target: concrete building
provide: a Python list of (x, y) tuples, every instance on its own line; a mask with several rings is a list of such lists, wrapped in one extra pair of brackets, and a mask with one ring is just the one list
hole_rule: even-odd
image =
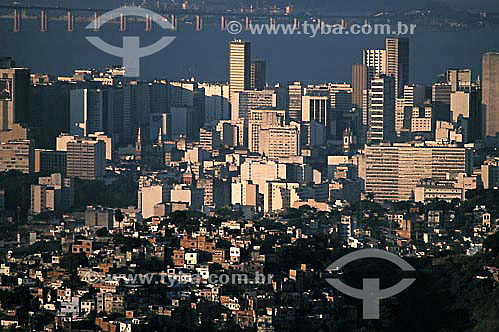
[(484, 189), (492, 189), (499, 188), (499, 158), (495, 158), (493, 159), (489, 159), (485, 161), (483, 165), (481, 165), (481, 172), (480, 174)]
[(499, 53), (487, 53), (483, 55), (482, 66), (483, 73), (482, 74), (482, 99), (484, 118), (484, 136), (495, 136), (499, 131)]
[(201, 211), (203, 204), (203, 193), (204, 193), (203, 189), (190, 187), (185, 185), (177, 185), (172, 188), (171, 193), (170, 201), (173, 203), (188, 203), (190, 210), (194, 210)]
[(13, 129), (15, 124), (21, 124), (25, 126), (29, 123), (30, 101), (30, 73), (29, 69), (23, 68), (12, 68), (0, 68), (0, 131), (8, 131)]
[(232, 106), (231, 113), (232, 111), (231, 120), (244, 119), (249, 119), (251, 111), (256, 110), (262, 109), (277, 108), (280, 106), (284, 109), (284, 105), (279, 105), (278, 100), (277, 92), (271, 89), (268, 89), (260, 91), (242, 91), (232, 94)]
[(66, 175), (69, 177), (78, 177), (82, 179), (93, 180), (103, 177), (104, 175), (106, 165), (105, 144), (103, 141), (91, 140), (81, 138), (77, 138), (67, 143), (67, 168)]
[(386, 74), (387, 70), (387, 54), (386, 50), (382, 49), (363, 49), (363, 64), (367, 69), (367, 84), (369, 89), (372, 80), (384, 74)]
[(230, 100), (229, 85), (220, 83), (199, 83), (198, 87), (201, 89), (204, 89), (205, 101), (204, 112), (205, 117), (204, 120), (204, 125), (210, 124), (222, 120), (229, 120), (231, 115), (230, 112)]
[(300, 124), (293, 122), (287, 126), (265, 126), (260, 129), (259, 142), (259, 153), (263, 156), (270, 158), (275, 158), (297, 156), (301, 154), (300, 139)]
[(295, 182), (275, 181), (268, 181), (265, 186), (264, 197), (264, 212), (267, 213), (280, 211), (293, 206), (297, 202), (301, 200), (298, 194), (298, 189), (300, 186), (300, 184)]
[(156, 183), (151, 185), (146, 185), (149, 183), (143, 183), (141, 188), (139, 185), (139, 191), (140, 207), (143, 218), (149, 218), (155, 215), (155, 207), (157, 204), (170, 201), (171, 194), (170, 192), (171, 188), (166, 185)]
[(393, 78), (388, 76), (384, 76), (374, 79), (371, 83), (371, 89), (369, 90), (368, 105), (368, 117), (367, 140), (371, 143), (392, 142), (395, 138), (395, 99), (393, 86), (394, 82)]
[(85, 215), (85, 226), (92, 226), (105, 227), (109, 229), (113, 229), (114, 219), (114, 213), (113, 209), (97, 206), (88, 206)]
[(470, 88), (472, 84), (472, 73), (471, 69), (449, 69), (447, 72), (447, 80), (451, 86), (451, 92), (462, 91)]
[(395, 98), (403, 97), (404, 93), (404, 86), (409, 84), (409, 76), (410, 72), (409, 67), (410, 62), (409, 59), (409, 38), (394, 38), (386, 38), (386, 75), (394, 78)]
[(261, 132), (260, 132), (262, 128), (271, 126), (274, 127), (280, 127), (286, 124), (286, 110), (266, 109), (260, 109), (258, 110), (251, 110), (250, 112), (248, 124), (248, 143), (249, 151), (257, 153), (260, 153), (260, 146)]
[(59, 151), (40, 149), (35, 149), (34, 154), (34, 173), (40, 173), (45, 174), (60, 173), (65, 174), (67, 167), (67, 156), (65, 151)]
[(249, 181), (240, 181), (242, 182), (232, 183), (231, 186), (231, 204), (234, 205), (251, 206), (256, 208), (258, 204), (259, 200), (259, 191), (258, 184), (254, 184)]
[(265, 89), (266, 83), (266, 62), (263, 60), (258, 59), (254, 59), (251, 63), (251, 90), (261, 90)]
[(105, 131), (104, 123), (105, 119), (104, 97), (104, 93), (102, 89), (87, 89), (74, 89), (70, 91), (70, 129), (69, 134), (79, 136), (87, 136), (92, 133)]
[(62, 211), (71, 207), (74, 203), (74, 189), (72, 180), (69, 178), (65, 178), (61, 173), (55, 173), (48, 177), (39, 177), (39, 183), (35, 185), (31, 185), (31, 212), (36, 213), (41, 213), (47, 211)]
[[(229, 75), (230, 95), (231, 103), (233, 103), (233, 98), (236, 93), (251, 89), (251, 43), (241, 40), (235, 40), (230, 42), (229, 53)], [(233, 116), (232, 119), (236, 119)]]
[(366, 177), (365, 192), (373, 195), (375, 200), (380, 201), (388, 200), (397, 201), (409, 200), (414, 198), (414, 191), (421, 179), (432, 179), (438, 181), (448, 179), (450, 174), (469, 173), (471, 169), (471, 160), (470, 151), (464, 148), (450, 145), (428, 145), (415, 143), (413, 144), (385, 144), (377, 146), (366, 146)]
[(302, 121), (302, 107), (303, 87), (303, 83), (298, 81), (288, 84), (288, 117), (290, 121)]
[(315, 96), (307, 95), (302, 97), (302, 122), (309, 122), (314, 121), (326, 127), (326, 136), (330, 138), (331, 132), (331, 121), (330, 104), (330, 100), (329, 96)]
[(25, 173), (32, 173), (34, 170), (34, 164), (35, 160), (34, 155), (34, 143), (30, 140), (10, 140), (12, 141), (4, 142), (0, 143), (0, 171), (4, 172), (12, 170), (16, 170)]
[(465, 190), (462, 188), (456, 188), (454, 181), (437, 181), (429, 179), (422, 179), (420, 183), (416, 187), (414, 193), (414, 201), (423, 203), (434, 199), (443, 200), (450, 202), (454, 199), (465, 200)]

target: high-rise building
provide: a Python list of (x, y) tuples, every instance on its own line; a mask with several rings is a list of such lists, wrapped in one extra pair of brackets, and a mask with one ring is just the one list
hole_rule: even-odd
[(364, 64), (354, 64), (352, 67), (352, 90), (353, 88), (352, 97), (352, 103), (354, 107), (358, 108), (362, 107), (363, 94), (364, 90), (368, 90), (368, 67)]
[(403, 98), (396, 98), (395, 113), (395, 128), (397, 136), (401, 137), (404, 130), (410, 129), (412, 120), (411, 117), (413, 108), (417, 106), (421, 106), (425, 100), (425, 86), (421, 85), (411, 85), (413, 84), (404, 86), (404, 93)]
[(422, 144), (384, 144), (366, 147), (366, 193), (374, 194), (374, 199), (378, 201), (388, 200), (393, 201), (404, 201), (413, 198), (414, 191), (421, 179), (447, 180), (450, 176), (469, 172), (471, 168), (471, 161), (470, 152), (464, 148), (450, 145), (437, 145), (433, 146)]
[(82, 179), (94, 180), (103, 177), (106, 164), (106, 149), (104, 141), (90, 140), (81, 138), (77, 138), (67, 143), (67, 169), (66, 173), (68, 177), (78, 177)]
[(288, 87), (288, 118), (292, 121), (302, 121), (302, 106), (303, 86), (302, 82), (297, 81), (289, 84)]
[(369, 91), (368, 104), (368, 119), (367, 138), (370, 143), (392, 142), (395, 138), (395, 110), (394, 79), (389, 76), (383, 76), (373, 80)]
[(472, 73), (471, 69), (449, 69), (447, 72), (447, 80), (451, 86), (451, 91), (454, 92), (466, 89), (471, 87), (472, 79)]
[(445, 121), (450, 121), (451, 119), (450, 109), (451, 87), (450, 83), (435, 83), (432, 87), (432, 102), (434, 106), (434, 109), (436, 120)]
[(40, 149), (35, 149), (34, 156), (35, 160), (34, 165), (34, 172), (44, 174), (60, 173), (65, 175), (67, 167), (67, 157), (65, 151), (59, 151)]
[(231, 117), (232, 120), (243, 119), (248, 119), (252, 110), (264, 109), (273, 108), (279, 108), (284, 109), (284, 105), (277, 102), (280, 100), (276, 91), (272, 89), (267, 89), (260, 91), (252, 90), (236, 92), (233, 96), (232, 100)]
[(4, 69), (0, 69), (0, 130), (5, 131), (12, 130), (15, 124), (27, 125), (29, 123), (30, 101), (30, 73), (29, 69), (23, 68), (8, 68)]
[(40, 213), (46, 211), (60, 211), (71, 207), (74, 202), (74, 190), (72, 180), (69, 178), (65, 178), (61, 173), (55, 173), (48, 177), (43, 177), (39, 178), (39, 183), (35, 185), (31, 185), (31, 211), (35, 213)]
[(289, 125), (285, 126), (265, 126), (260, 129), (259, 148), (259, 153), (263, 156), (271, 158), (279, 158), (284, 157), (297, 156), (301, 154), (300, 143), (300, 128), (299, 123), (293, 122)]
[(451, 93), (450, 108), (452, 120), (462, 130), (460, 130), (463, 135), (463, 142), (466, 143), (474, 141), (481, 138), (481, 96), (479, 87), (472, 87), (465, 91), (458, 91)]
[(204, 125), (210, 124), (222, 120), (229, 120), (230, 118), (229, 85), (225, 84), (211, 83), (200, 83), (198, 87), (201, 89), (204, 89), (205, 95), (205, 114)]
[(72, 135), (82, 136), (86, 136), (91, 133), (100, 132), (104, 132), (104, 122), (105, 114), (103, 93), (103, 89), (75, 89), (70, 91), (70, 129), (69, 133)]
[(305, 122), (315, 121), (321, 124), (326, 127), (326, 136), (330, 138), (331, 132), (331, 127), (330, 100), (329, 96), (313, 96), (307, 95), (302, 98), (302, 121)]
[(409, 76), (410, 72), (409, 67), (409, 38), (393, 38), (386, 38), (386, 74), (393, 77), (395, 81), (395, 90), (396, 92), (395, 97), (399, 98), (403, 96), (404, 90), (404, 86), (409, 84)]
[(265, 89), (266, 83), (266, 62), (263, 60), (256, 59), (252, 61), (251, 66), (251, 89), (254, 90), (261, 90)]
[(367, 71), (367, 82), (369, 88), (372, 80), (384, 74), (386, 74), (387, 70), (387, 54), (386, 50), (382, 49), (363, 49), (363, 63), (366, 67)]
[(268, 110), (252, 110), (250, 113), (250, 118), (248, 122), (248, 139), (249, 151), (257, 153), (260, 153), (260, 146), (261, 132), (260, 132), (263, 127), (276, 126), (278, 127), (286, 125), (286, 111), (284, 110), (266, 109)]
[(250, 42), (239, 40), (235, 40), (230, 43), (229, 56), (229, 80), (231, 101), (235, 94), (242, 91), (251, 89), (251, 46)]
[(482, 99), (484, 119), (484, 136), (495, 136), (499, 131), (499, 53), (487, 53), (483, 55), (482, 66)]

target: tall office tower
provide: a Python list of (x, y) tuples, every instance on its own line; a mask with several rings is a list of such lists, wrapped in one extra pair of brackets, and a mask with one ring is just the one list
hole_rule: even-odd
[(499, 131), (499, 53), (487, 53), (483, 55), (482, 68), (483, 72), (482, 77), (482, 99), (484, 119), (484, 136), (495, 136)]
[(404, 91), (403, 98), (396, 98), (395, 114), (395, 128), (397, 136), (401, 137), (404, 131), (405, 130), (409, 130), (411, 127), (411, 121), (412, 111), (414, 107), (419, 106), (423, 104), (425, 100), (425, 86), (421, 85), (414, 85), (412, 84), (404, 86)]
[(52, 83), (50, 84), (38, 84), (31, 87), (31, 111), (29, 127), (33, 129), (35, 143), (38, 148), (50, 149), (54, 149), (56, 137), (61, 133), (69, 133), (70, 113), (70, 90), (72, 84), (62, 83)]
[(78, 177), (82, 179), (94, 180), (102, 177), (104, 174), (106, 163), (106, 146), (103, 141), (91, 140), (77, 138), (67, 143), (67, 169), (66, 173), (68, 177)]
[(432, 87), (432, 102), (434, 105), (435, 116), (436, 120), (449, 122), (451, 120), (450, 107), (451, 85), (447, 83), (435, 83)]
[(229, 76), (230, 96), (231, 102), (234, 95), (239, 92), (251, 89), (251, 43), (241, 40), (235, 40), (230, 43), (229, 57), (230, 55), (229, 64), (230, 65), (229, 72)]
[(482, 120), (481, 119), (481, 97), (480, 88), (475, 86), (470, 88), (468, 91), (458, 91), (451, 93), (451, 98), (450, 107), (452, 120), (461, 130), (463, 137), (463, 142), (466, 143), (472, 142), (481, 138), (480, 132), (482, 128), (481, 127)]
[(303, 86), (303, 82), (296, 81), (288, 85), (288, 118), (292, 121), (302, 121), (302, 106)]
[(248, 139), (249, 151), (257, 153), (261, 152), (260, 151), (260, 129), (264, 127), (271, 126), (284, 126), (286, 123), (286, 110), (266, 109), (268, 110), (251, 110), (250, 114), (250, 118), (248, 122)]
[(104, 107), (107, 111), (107, 117), (104, 118), (104, 132), (112, 138), (114, 143), (118, 145), (122, 145), (122, 138), (124, 134), (123, 117), (124, 89), (120, 86), (108, 88), (104, 90)]
[(104, 119), (107, 114), (105, 114), (103, 93), (102, 89), (86, 89), (75, 89), (70, 91), (70, 128), (69, 132), (71, 135), (86, 136), (92, 133), (104, 131)]
[(354, 107), (358, 108), (362, 108), (363, 95), (363, 91), (368, 89), (368, 70), (366, 64), (354, 64), (352, 67), (352, 90), (353, 88), (352, 97), (352, 103)]
[(313, 96), (307, 95), (302, 98), (302, 122), (309, 122), (314, 121), (326, 127), (326, 135), (328, 138), (331, 137), (331, 127), (330, 100), (329, 96)]
[(198, 83), (191, 81), (181, 81), (179, 82), (170, 82), (170, 107), (183, 108), (188, 108), (192, 109), (192, 123), (189, 124), (190, 128), (192, 129), (189, 134), (191, 139), (198, 139), (199, 129), (204, 126), (205, 118), (205, 90), (199, 87)]
[(369, 91), (368, 114), (368, 129), (367, 138), (370, 143), (392, 142), (395, 138), (395, 112), (394, 79), (388, 76), (383, 76), (373, 80)]
[(405, 85), (409, 84), (409, 77), (410, 73), (409, 68), (409, 38), (386, 38), (386, 57), (387, 61), (386, 68), (386, 75), (394, 77), (396, 93), (395, 97), (399, 98), (403, 96), (404, 88)]
[(388, 200), (393, 201), (403, 201), (410, 200), (416, 187), (422, 179), (447, 180), (449, 175), (456, 175), (460, 173), (469, 173), (471, 169), (471, 156), (470, 151), (463, 148), (450, 145), (439, 145), (431, 146), (420, 143), (418, 144), (384, 144), (366, 147), (366, 192), (374, 195), (374, 199), (378, 201)]
[(266, 83), (266, 62), (263, 60), (256, 59), (252, 61), (251, 66), (251, 89), (254, 90), (261, 90), (265, 89)]
[(447, 72), (447, 80), (451, 86), (451, 91), (454, 92), (470, 88), (472, 81), (472, 73), (471, 69), (449, 69)]
[(29, 123), (30, 101), (30, 73), (29, 69), (23, 68), (7, 68), (3, 69), (0, 69), (0, 131), (8, 131), (13, 129), (15, 124), (20, 124), (25, 126)]
[(225, 84), (213, 83), (201, 83), (197, 86), (201, 89), (204, 89), (205, 95), (205, 114), (204, 125), (206, 125), (223, 120), (230, 120), (229, 85)]
[(331, 106), (330, 104), (331, 116), (331, 133), (333, 138), (338, 139), (342, 139), (343, 133), (346, 128), (352, 128), (355, 121), (350, 117), (352, 108), (352, 95), (351, 88), (347, 89), (336, 89), (330, 86), (330, 98)]
[(278, 97), (276, 91), (271, 89), (265, 89), (267, 90), (257, 91), (256, 90), (250, 91), (241, 91), (234, 94), (232, 98), (231, 119), (236, 120), (241, 118), (244, 119), (248, 119), (252, 110), (262, 109), (267, 108), (280, 108), (284, 110), (285, 106), (277, 102), (282, 99)]
[(367, 83), (370, 88), (371, 82), (374, 78), (378, 77), (387, 72), (387, 54), (386, 50), (382, 49), (363, 49), (363, 63), (367, 68)]
[(293, 122), (289, 125), (285, 126), (265, 126), (260, 129), (259, 146), (259, 153), (263, 156), (271, 158), (283, 158), (293, 156), (297, 156), (301, 154), (300, 143), (300, 126), (297, 122)]

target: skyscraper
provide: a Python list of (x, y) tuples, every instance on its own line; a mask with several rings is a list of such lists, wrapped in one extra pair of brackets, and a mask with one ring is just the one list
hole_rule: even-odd
[(229, 57), (230, 55), (229, 81), (231, 101), (235, 93), (251, 89), (251, 43), (241, 40), (235, 40), (230, 43)]
[(386, 75), (394, 77), (396, 93), (395, 97), (399, 98), (403, 96), (404, 88), (405, 85), (409, 84), (409, 38), (386, 38)]
[(386, 73), (387, 69), (387, 54), (386, 50), (380, 49), (363, 49), (363, 63), (367, 68), (367, 83), (370, 88), (371, 81), (375, 78), (381, 75)]
[(29, 103), (30, 97), (30, 73), (29, 69), (21, 68), (7, 68), (5, 69), (0, 69), (0, 130), (3, 131), (12, 130), (15, 124), (27, 124), (29, 121), (29, 111), (30, 107)]
[(389, 142), (394, 140), (395, 136), (395, 108), (394, 85), (394, 78), (387, 76), (383, 76), (373, 80), (371, 86), (369, 93), (368, 110), (368, 141), (374, 143)]
[(290, 120), (295, 121), (302, 121), (302, 106), (303, 86), (302, 82), (297, 81), (289, 84), (288, 89), (288, 116)]
[(266, 83), (266, 62), (263, 60), (256, 59), (252, 61), (251, 66), (251, 89), (254, 90), (261, 90), (265, 89)]
[(105, 115), (104, 112), (103, 89), (75, 89), (70, 91), (70, 135), (86, 136), (92, 133), (104, 131), (104, 119)]
[(485, 136), (495, 136), (499, 131), (499, 53), (487, 53), (483, 55), (482, 68), (483, 72), (482, 77), (482, 100), (484, 119), (485, 123), (484, 124), (485, 128), (484, 133)]
[(361, 108), (363, 99), (363, 91), (368, 88), (368, 83), (367, 66), (364, 64), (354, 64), (352, 67), (352, 86), (353, 90), (352, 97), (352, 103), (354, 107)]

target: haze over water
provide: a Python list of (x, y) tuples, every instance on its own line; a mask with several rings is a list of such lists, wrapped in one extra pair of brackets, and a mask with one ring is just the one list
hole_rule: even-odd
[[(90, 35), (97, 35), (110, 44), (121, 46), (123, 35), (141, 36), (141, 45), (146, 46), (152, 44), (162, 36), (177, 36), (176, 41), (157, 54), (142, 59), (141, 68), (143, 79), (164, 78), (175, 79), (196, 77), (200, 81), (226, 81), (228, 77), (228, 42), (236, 37), (226, 32), (220, 32), (218, 27), (210, 25), (202, 32), (195, 32), (192, 25), (182, 24), (178, 32), (162, 31), (156, 26), (153, 32), (145, 32), (142, 23), (129, 24), (127, 33), (119, 33), (117, 24), (107, 24), (98, 34), (84, 29), (85, 23), (77, 23), (75, 32), (67, 33), (63, 22), (49, 21), (49, 32), (38, 32), (39, 22), (34, 20), (23, 20), (23, 30), (17, 33), (9, 32), (12, 28), (11, 20), (1, 19), (0, 24), (0, 56), (13, 56), (19, 65), (29, 67), (34, 72), (58, 74), (69, 74), (75, 68), (94, 67), (100, 68), (121, 63), (121, 59), (104, 53), (91, 45), (84, 37)], [(366, 48), (384, 48), (384, 35), (372, 35), (343, 36), (335, 35), (318, 35), (314, 38), (302, 35), (253, 35), (244, 32), (239, 37), (251, 41), (253, 56), (267, 60), (268, 82), (299, 80), (319, 82), (338, 81), (351, 81), (351, 64), (361, 62), (361, 49)], [(481, 73), (481, 57), (484, 52), (499, 50), (498, 29), (486, 29), (455, 32), (431, 32), (416, 29), (415, 35), (411, 36), (411, 81), (419, 83), (430, 83), (434, 81), (437, 74), (445, 72), (448, 67), (472, 67), (475, 77)]]

